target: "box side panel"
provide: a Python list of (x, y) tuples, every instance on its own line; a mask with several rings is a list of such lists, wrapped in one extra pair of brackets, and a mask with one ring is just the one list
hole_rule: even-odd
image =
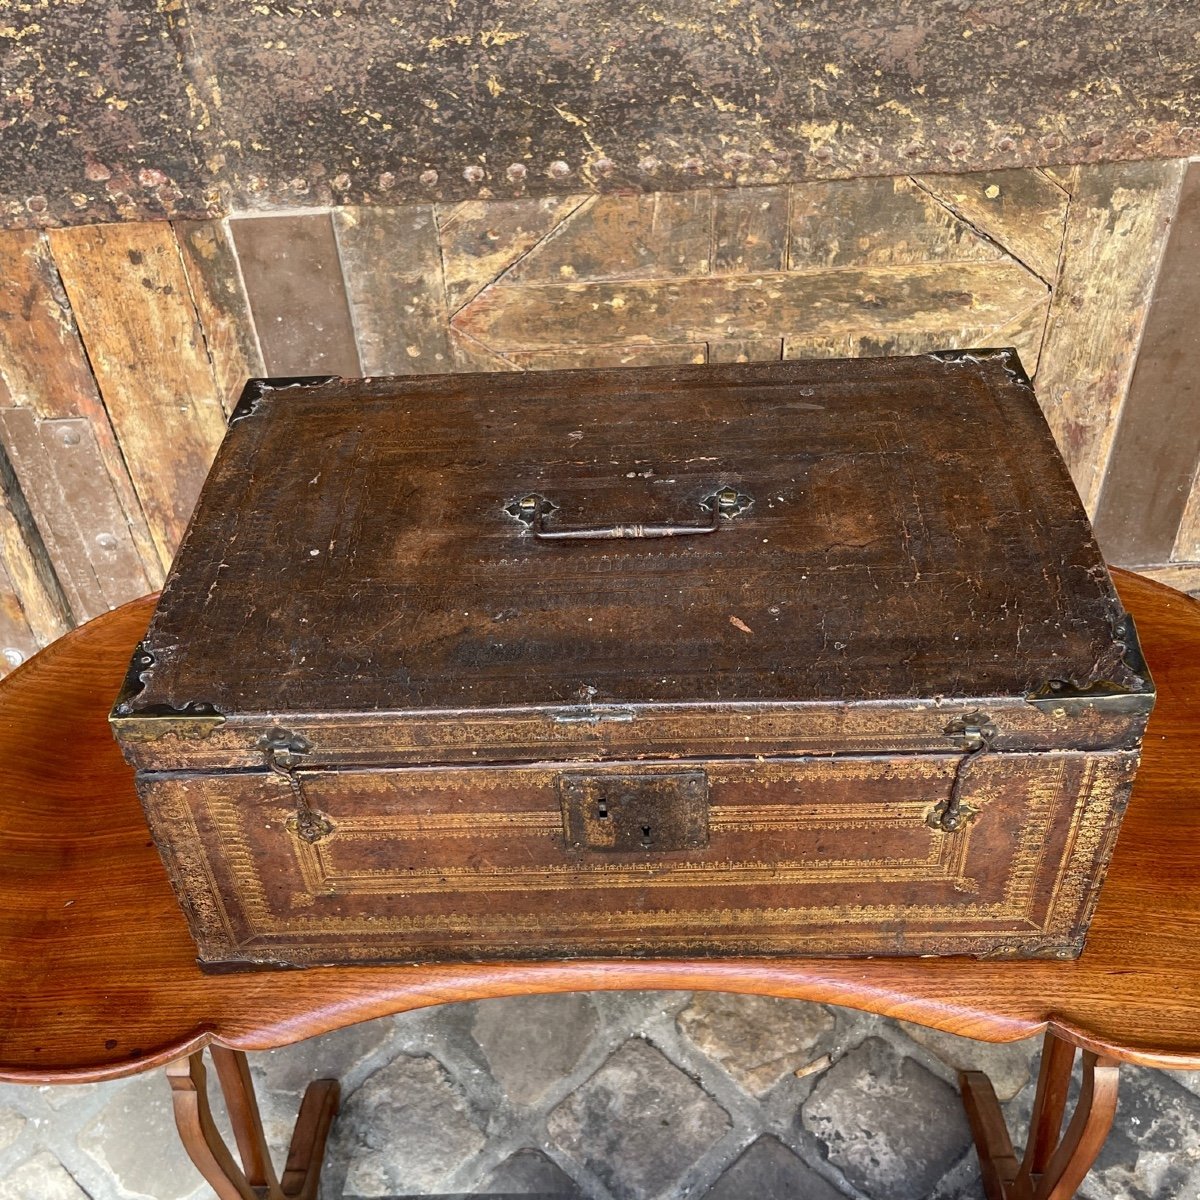
[[(578, 775), (578, 763), (488, 768), (302, 772), (303, 808), (285, 779), (267, 772), (144, 776), (141, 786), (205, 961), (279, 964), (600, 956), (1012, 954), (1072, 956), (1078, 952), (1137, 761), (1132, 752), (1042, 754), (928, 755), (689, 762), (687, 773), (704, 772), (708, 791), (706, 845), (641, 851), (571, 850), (564, 835), (562, 779)], [(589, 767), (598, 782), (635, 770), (644, 777), (680, 775), (681, 763), (660, 762)], [(938, 824), (960, 769), (963, 821), (950, 833)]]

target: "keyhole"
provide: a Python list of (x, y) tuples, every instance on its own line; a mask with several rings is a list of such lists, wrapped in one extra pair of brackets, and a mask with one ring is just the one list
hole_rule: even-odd
[(609, 815), (607, 804), (607, 800), (604, 796), (598, 799), (598, 819), (607, 819)]
[(643, 838), (642, 843), (643, 847), (649, 847), (651, 843), (651, 827), (648, 825), (641, 826)]

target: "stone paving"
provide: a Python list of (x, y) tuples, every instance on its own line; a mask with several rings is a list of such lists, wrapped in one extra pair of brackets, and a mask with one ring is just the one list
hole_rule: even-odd
[[(799, 1002), (720, 994), (659, 992), (545, 996), (454, 1005), (369, 1023), (280, 1051), (251, 1055), (268, 1135), (280, 1156), (301, 1094), (309, 1080), (334, 1074), (344, 1082), (343, 1108), (332, 1138), (322, 1188), (323, 1200), (499, 1195), (605, 1200), (965, 1200), (982, 1196), (968, 1129), (957, 1100), (956, 1070), (974, 1066), (990, 1072), (1013, 1126), (1022, 1131), (1032, 1099), (1038, 1041), (990, 1046), (847, 1010)], [(156, 1072), (115, 1083), (54, 1088), (0, 1086), (0, 1200), (207, 1200), (212, 1195), (183, 1155), (172, 1124), (166, 1079)], [(1200, 1074), (1125, 1069), (1115, 1130), (1081, 1195), (1090, 1200), (1197, 1200), (1200, 1196)]]

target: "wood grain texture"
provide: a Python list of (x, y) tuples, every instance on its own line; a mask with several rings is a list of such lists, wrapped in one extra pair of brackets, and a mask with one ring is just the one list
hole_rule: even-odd
[[(56, 643), (0, 686), (0, 967), (8, 984), (0, 996), (0, 1077), (23, 1082), (70, 1082), (127, 1075), (174, 1059), (211, 1042), (247, 1050), (275, 1047), (375, 1017), (441, 1003), (495, 996), (600, 989), (703, 989), (778, 995), (852, 1006), (991, 1041), (1023, 1039), (1050, 1025), (1071, 1041), (1143, 1065), (1200, 1068), (1200, 921), (1193, 900), (1200, 883), (1200, 816), (1192, 789), (1200, 711), (1200, 605), (1176, 592), (1122, 573), (1121, 593), (1136, 619), (1160, 691), (1137, 783), (1085, 952), (1075, 963), (963, 960), (736, 960), (709, 962), (600, 961), (309, 970), (204, 976), (146, 828), (129, 769), (112, 742), (104, 716), (154, 604), (150, 598), (105, 615)], [(73, 730), (74, 754), (65, 759), (55, 751), (64, 722)]]
[(46, 238), (35, 234), (12, 232), (0, 235), (0, 377), (9, 395), (4, 404), (28, 409), (39, 419), (82, 417), (86, 420), (110, 485), (121, 507), (123, 518), (104, 531), (135, 548), (152, 586), (162, 582), (162, 568), (141, 506), (90, 365)]
[(214, 221), (178, 221), (173, 225), (193, 300), (203, 332), (206, 349), (212, 365), (218, 394), (226, 413), (231, 412), (247, 379), (262, 376), (266, 371), (227, 220)]
[(15, 608), (20, 610), (38, 645), (45, 645), (69, 630), (75, 621), (7, 453), (0, 444), (0, 559), (10, 591), (5, 594), (5, 602), (10, 612)]
[(1195, 595), (1200, 594), (1200, 560), (1191, 562), (1171, 563), (1158, 566), (1142, 566), (1135, 568), (1138, 574), (1180, 591)]
[(1186, 552), (1191, 533), (1181, 527), (1200, 458), (1200, 329), (1196, 318), (1200, 310), (1200, 163), (1192, 163), (1185, 177), (1146, 322), (1096, 510), (1095, 527), (1108, 561), (1126, 565), (1167, 562), (1173, 557), (1177, 543)]
[(544, 350), (565, 345), (660, 344), (717, 340), (758, 340), (774, 337), (866, 337), (895, 353), (905, 353), (904, 336), (919, 335), (925, 350), (934, 331), (938, 348), (991, 344), (990, 332), (1042, 300), (1045, 286), (1013, 260), (984, 263), (922, 264), (899, 271), (890, 267), (705, 277), (686, 280), (639, 280), (515, 285), (509, 277), (479, 295), (453, 318), (453, 326), (500, 353)]
[(1067, 229), (1059, 281), (1054, 291), (1037, 378), (1039, 396), (1088, 512), (1095, 513), (1121, 407), (1134, 367), (1146, 314), (1185, 168), (1181, 162), (1171, 161), (1079, 167), (1071, 170)]
[(439, 226), (447, 305), (452, 313), (518, 261), (585, 201), (583, 195), (507, 201), (474, 201), (452, 206), (439, 206), (435, 211)]
[(35, 653), (40, 644), (34, 634), (17, 597), (15, 586), (6, 570), (4, 556), (0, 553), (0, 677), (5, 676)]
[(230, 226), (255, 322), (267, 375), (279, 376), (336, 374), (352, 377), (362, 374), (331, 215), (321, 214), (232, 219)]
[(958, 176), (923, 176), (913, 180), (961, 219), (1023, 263), (1049, 285), (1055, 284), (1063, 241), (1069, 199), (1067, 192), (1038, 170), (1007, 170)]
[(447, 315), (438, 232), (432, 205), (415, 205), (402, 208), (344, 208), (334, 213), (334, 223), (362, 370), (365, 375), (390, 375), (447, 372), (453, 368), (447, 338)]
[(0, 409), (0, 433), (27, 503), (36, 515), (39, 531), (75, 621), (83, 621), (144, 594), (151, 586), (126, 532), (124, 514), (101, 462), (89, 423), (83, 418), (60, 418), (40, 422), (29, 408)]
[(131, 224), (54, 230), (50, 235), (51, 245), (102, 396), (164, 567), (170, 562), (225, 426), (221, 403), (174, 234), (168, 224)]
[(1179, 562), (1200, 562), (1200, 465), (1192, 479), (1171, 556), (1172, 560)]

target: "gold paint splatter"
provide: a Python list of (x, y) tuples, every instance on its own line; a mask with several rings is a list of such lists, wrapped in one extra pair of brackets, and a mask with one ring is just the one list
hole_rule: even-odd
[(731, 615), (729, 619), (731, 624), (740, 631), (748, 635), (753, 633), (752, 629), (735, 615)]

